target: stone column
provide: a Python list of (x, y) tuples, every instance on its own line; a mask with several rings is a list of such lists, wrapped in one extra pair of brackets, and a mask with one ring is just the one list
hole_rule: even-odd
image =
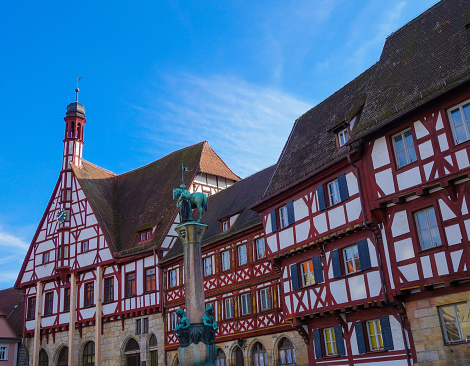
[(103, 271), (101, 266), (98, 266), (96, 270), (97, 272), (96, 293), (95, 291), (96, 297), (96, 301), (95, 322), (95, 365), (101, 365), (101, 343), (102, 313), (102, 275)]
[(33, 342), (33, 366), (37, 366), (39, 361), (39, 351), (41, 339), (40, 337), (42, 306), (43, 282), (37, 282), (36, 295), (35, 318), (34, 344)]
[(70, 279), (70, 295), (69, 318), (69, 323), (68, 344), (68, 365), (74, 365), (75, 337), (76, 310), (76, 275), (72, 271)]

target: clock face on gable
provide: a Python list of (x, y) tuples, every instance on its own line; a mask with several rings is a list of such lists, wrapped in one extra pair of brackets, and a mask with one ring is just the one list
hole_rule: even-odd
[(68, 212), (66, 209), (62, 208), (58, 210), (56, 214), (56, 221), (61, 224), (65, 222), (67, 220)]

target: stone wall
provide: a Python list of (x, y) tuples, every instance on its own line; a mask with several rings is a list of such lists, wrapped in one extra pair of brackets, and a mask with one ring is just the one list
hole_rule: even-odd
[(461, 302), (470, 301), (470, 291), (454, 294), (407, 302), (405, 305), (413, 336), (418, 361), (414, 366), (436, 366), (440, 365), (459, 366), (466, 366), (470, 365), (470, 343), (451, 344), (446, 345), (438, 314), (438, 306), (446, 305)]
[[(263, 345), (266, 351), (269, 366), (275, 366), (280, 365), (279, 356), (279, 344), (283, 338), (287, 338), (292, 342), (295, 349), (297, 363), (295, 364), (298, 366), (308, 366), (308, 356), (306, 344), (296, 331), (291, 331), (289, 332), (278, 333), (254, 337), (250, 337), (244, 338), (243, 346), (241, 347), (244, 358), (244, 366), (250, 366), (254, 365), (253, 358), (253, 350), (256, 343), (259, 342)], [(235, 364), (234, 353), (235, 349), (239, 344), (237, 340), (234, 341), (222, 342), (217, 343), (217, 348), (222, 350), (225, 354), (228, 366), (241, 366)], [(167, 361), (166, 366), (177, 366), (177, 351), (167, 352)]]

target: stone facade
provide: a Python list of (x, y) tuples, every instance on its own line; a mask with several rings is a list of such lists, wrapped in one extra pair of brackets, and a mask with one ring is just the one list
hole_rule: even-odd
[(410, 301), (405, 304), (412, 332), (418, 361), (414, 366), (436, 366), (445, 365), (466, 366), (470, 364), (470, 343), (445, 344), (445, 340), (438, 313), (438, 307), (451, 304), (470, 301), (470, 291), (466, 291), (447, 295), (427, 298), (414, 301)]
[[(265, 348), (269, 366), (275, 366), (280, 365), (279, 354), (279, 347), (280, 343), (284, 338), (288, 338), (292, 343), (294, 347), (297, 361), (296, 366), (309, 366), (307, 346), (303, 340), (296, 331), (291, 331), (289, 332), (285, 332), (266, 335), (256, 337), (244, 338), (241, 347), (243, 354), (244, 362), (244, 366), (250, 366), (254, 365), (253, 358), (253, 353), (254, 347), (259, 341)], [(222, 350), (225, 354), (227, 362), (227, 366), (242, 366), (240, 365), (236, 365), (234, 351), (239, 345), (239, 340), (235, 340), (231, 341), (217, 343), (217, 348)], [(177, 350), (173, 351), (167, 352), (167, 361), (166, 366), (178, 366), (177, 359)]]

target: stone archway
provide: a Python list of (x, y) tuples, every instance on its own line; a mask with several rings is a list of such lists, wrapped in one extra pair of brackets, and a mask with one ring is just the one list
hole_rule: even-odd
[(232, 356), (231, 358), (233, 362), (232, 364), (238, 366), (244, 366), (244, 358), (242, 349), (238, 345), (234, 347), (232, 351)]
[(140, 364), (140, 348), (138, 343), (134, 338), (130, 338), (127, 342), (124, 352), (126, 359), (126, 366), (139, 366)]
[(60, 350), (58, 355), (57, 362), (57, 366), (67, 366), (68, 364), (68, 348), (67, 346), (63, 346)]

